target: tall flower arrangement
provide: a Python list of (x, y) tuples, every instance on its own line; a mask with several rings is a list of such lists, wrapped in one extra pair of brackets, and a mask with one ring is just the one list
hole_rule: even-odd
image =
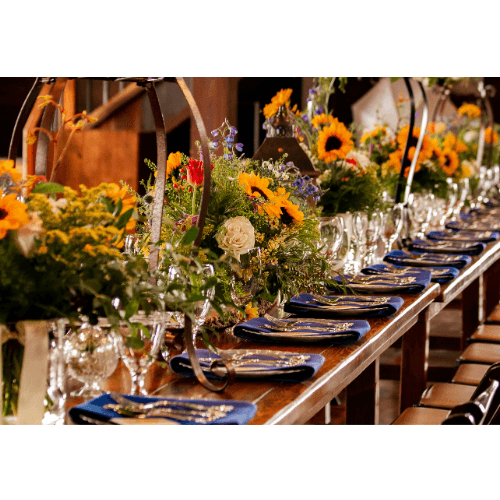
[[(326, 263), (316, 248), (319, 236), (315, 214), (308, 201), (317, 196), (318, 188), (311, 183), (309, 178), (301, 176), (295, 167), (284, 158), (260, 164), (238, 155), (243, 146), (235, 140), (237, 130), (226, 122), (213, 132), (210, 146), (212, 167), (211, 192), (200, 252), (206, 259), (229, 256), (238, 260), (252, 248), (259, 247), (261, 252), (262, 284), (255, 298), (272, 301), (279, 291), (290, 296), (307, 289), (318, 290), (326, 278)], [(164, 249), (179, 239), (196, 224), (200, 200), (203, 177), (194, 173), (199, 170), (201, 175), (201, 161), (178, 152), (168, 155), (162, 244)], [(140, 210), (143, 221), (138, 232), (146, 243), (150, 235), (151, 201), (155, 186), (152, 175), (145, 185), (148, 194), (141, 199)], [(217, 272), (220, 281), (218, 291), (227, 303), (231, 303), (231, 288), (230, 269), (223, 262)], [(164, 257), (162, 266), (165, 271), (171, 263)], [(151, 162), (147, 162), (156, 174), (156, 168)]]

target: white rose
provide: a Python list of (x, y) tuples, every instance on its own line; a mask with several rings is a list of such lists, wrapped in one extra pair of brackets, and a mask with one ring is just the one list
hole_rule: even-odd
[(247, 218), (242, 216), (238, 216), (227, 220), (216, 235), (216, 239), (220, 248), (236, 258), (239, 262), (241, 255), (248, 253), (248, 251), (255, 247), (255, 234), (253, 226)]
[(478, 138), (478, 132), (473, 130), (470, 130), (465, 133), (463, 137), (464, 141), (468, 143), (476, 141)]
[(56, 201), (51, 198), (48, 199), (48, 200), (51, 206), (53, 213), (57, 215), (60, 211), (60, 209), (66, 206), (68, 202), (66, 198), (60, 198), (60, 199)]

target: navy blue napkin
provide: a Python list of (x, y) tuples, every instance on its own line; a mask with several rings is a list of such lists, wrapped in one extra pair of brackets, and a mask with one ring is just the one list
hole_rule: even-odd
[(315, 323), (313, 318), (306, 323), (300, 325), (300, 330), (294, 332), (290, 332), (290, 338), (282, 338), (275, 336), (262, 335), (259, 333), (275, 333), (269, 328), (270, 322), (264, 318), (255, 318), (241, 324), (235, 326), (233, 330), (233, 334), (238, 337), (250, 340), (256, 341), (278, 343), (293, 343), (293, 334), (308, 333), (318, 333), (311, 339), (311, 343), (320, 341), (334, 345), (344, 345), (358, 340), (371, 329), (368, 322), (364, 320), (332, 320), (332, 324), (341, 323), (348, 323), (353, 325), (348, 329), (337, 332), (332, 331), (328, 332), (315, 330), (314, 327), (326, 328), (324, 324)]
[[(224, 400), (208, 400), (202, 399), (198, 400), (174, 398), (158, 398), (138, 396), (125, 396), (135, 402), (144, 404), (160, 400), (175, 401), (182, 401), (191, 403), (215, 406), (224, 405), (230, 405), (234, 407), (226, 416), (204, 425), (235, 424), (243, 425), (253, 418), (256, 412), (257, 408), (254, 404), (240, 401)], [(93, 419), (105, 422), (113, 418), (127, 418), (113, 411), (102, 408), (107, 404), (117, 404), (109, 394), (104, 394), (96, 398), (74, 407), (69, 411), (69, 415), (73, 421), (77, 424), (87, 425), (89, 423), (81, 417), (87, 416)], [(194, 422), (176, 419), (181, 425), (201, 425)]]
[[(357, 304), (360, 309), (352, 316), (361, 317), (384, 317), (392, 315), (403, 305), (404, 301), (401, 297), (389, 297), (387, 302), (383, 304), (371, 305), (365, 305), (366, 296), (358, 297), (352, 295), (342, 296), (333, 296), (328, 295), (327, 298), (339, 298), (338, 306)], [(344, 317), (341, 312), (337, 312), (330, 306), (326, 306), (314, 301), (313, 295), (307, 293), (303, 293), (292, 298), (284, 307), (284, 311), (290, 313), (306, 317)]]
[[(469, 231), (455, 231), (452, 233), (451, 234), (445, 231), (432, 231), (426, 234), (426, 238), (433, 240), (443, 240), (445, 241), (449, 239), (450, 241), (471, 242), (479, 242), (490, 243), (498, 240), (500, 233), (498, 232), (490, 231), (488, 236), (481, 236), (481, 233), (467, 232)], [(456, 237), (449, 237), (453, 234)], [(459, 237), (457, 238), (457, 234)]]
[[(374, 290), (378, 287), (388, 287), (395, 293), (422, 293), (431, 281), (431, 273), (423, 269), (422, 271), (406, 275), (397, 276), (399, 278), (412, 277), (416, 278), (414, 282), (407, 284), (393, 284), (389, 283), (382, 285), (373, 284), (374, 289), (373, 293), (388, 293)], [(355, 292), (359, 287), (355, 284), (351, 285), (349, 281), (356, 278), (356, 276), (348, 275), (344, 275), (347, 287), (351, 287)], [(342, 278), (339, 276), (335, 276), (334, 280), (342, 284)], [(363, 293), (367, 292), (365, 283), (363, 286)], [(365, 277), (367, 276), (359, 275), (359, 277)], [(346, 289), (349, 293), (349, 288)]]
[[(452, 267), (445, 268), (433, 267), (425, 267), (424, 270), (431, 272), (431, 282), (442, 284), (446, 283), (456, 278), (459, 274), (459, 269)], [(384, 274), (377, 271), (393, 272), (392, 270), (384, 264), (381, 264), (375, 264), (366, 268), (362, 269), (362, 273), (369, 275), (378, 274)], [(411, 275), (411, 273), (418, 272), (417, 270), (407, 269), (408, 275)], [(394, 266), (399, 269), (404, 270), (406, 266)], [(433, 270), (438, 272), (438, 275), (433, 275), (432, 272)]]
[(462, 221), (450, 221), (445, 224), (445, 228), (450, 229), (455, 231), (462, 230), (470, 232), (475, 231), (492, 231), (496, 232), (500, 231), (500, 220), (492, 220), (477, 218), (476, 220), (479, 227), (471, 227), (467, 224), (471, 224), (474, 220), (474, 218), (471, 214), (461, 215)]
[[(316, 354), (304, 354), (310, 358), (302, 364), (287, 367), (279, 366), (280, 367), (262, 366), (258, 373), (267, 372), (266, 380), (285, 382), (299, 382), (304, 381), (312, 377), (324, 363), (325, 359), (323, 356)], [(182, 354), (174, 357), (170, 360), (170, 368), (177, 374), (185, 376), (194, 376), (194, 371), (181, 365), (190, 365), (189, 357), (187, 353)], [(196, 350), (198, 359), (209, 358), (214, 360), (222, 358), (220, 356), (207, 350)], [(269, 355), (259, 354), (258, 355), (246, 356), (245, 359), (273, 360), (275, 358)], [(205, 373), (208, 378), (221, 379), (207, 370)], [(200, 367), (209, 366), (210, 362), (200, 361)], [(243, 376), (241, 378), (251, 379), (251, 374)], [(258, 366), (258, 363), (256, 363), (248, 366)], [(237, 369), (235, 377), (239, 377)], [(287, 372), (285, 373), (275, 373), (273, 372)], [(259, 376), (259, 381), (263, 377)]]
[[(477, 256), (483, 252), (486, 247), (486, 243), (480, 242), (473, 243), (459, 242), (455, 245), (453, 242), (447, 241), (438, 242), (443, 243), (444, 247), (436, 246), (435, 243), (419, 239), (414, 239), (409, 246), (412, 251), (442, 254), (453, 254)], [(468, 245), (464, 248), (461, 248), (457, 245)]]
[[(456, 255), (433, 254), (422, 252), (406, 252), (399, 250), (392, 250), (382, 259), (392, 264), (403, 266), (434, 267), (454, 267), (458, 269), (461, 269), (472, 261), (471, 257), (466, 255)], [(416, 257), (420, 258), (425, 256), (425, 258), (415, 261), (411, 260)]]

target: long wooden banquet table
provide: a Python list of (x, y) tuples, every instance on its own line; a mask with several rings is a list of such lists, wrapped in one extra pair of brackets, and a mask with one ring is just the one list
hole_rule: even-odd
[[(151, 395), (162, 397), (177, 397), (239, 400), (254, 403), (257, 407), (257, 414), (247, 423), (252, 425), (304, 424), (319, 412), (342, 391), (346, 389), (346, 424), (377, 424), (379, 403), (379, 361), (381, 354), (402, 337), (402, 350), (400, 384), (400, 411), (417, 403), (427, 384), (430, 320), (462, 293), (463, 333), (463, 347), (467, 338), (476, 330), (483, 318), (488, 316), (500, 301), (500, 241), (488, 245), (482, 255), (472, 258), (472, 262), (462, 269), (457, 278), (444, 285), (432, 283), (420, 294), (399, 294), (404, 300), (404, 304), (391, 318), (367, 318), (372, 329), (358, 341), (345, 346), (333, 346), (326, 344), (270, 344), (240, 339), (228, 333), (222, 333), (214, 343), (218, 348), (265, 349), (304, 353), (321, 354), (325, 359), (324, 364), (312, 378), (304, 382), (294, 383), (257, 380), (249, 381), (237, 380), (221, 393), (214, 393), (201, 386), (194, 377), (181, 377), (164, 368), (154, 365), (148, 374), (147, 385)], [(122, 363), (105, 385), (106, 390), (127, 393), (130, 387), (130, 377)], [(68, 400), (68, 407), (78, 404), (81, 400)]]

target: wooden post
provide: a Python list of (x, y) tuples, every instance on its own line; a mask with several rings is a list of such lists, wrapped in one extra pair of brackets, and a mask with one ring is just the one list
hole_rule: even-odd
[(346, 425), (377, 425), (379, 421), (379, 358), (378, 358), (368, 366), (347, 388), (346, 413)]
[(467, 345), (467, 340), (477, 329), (480, 323), (480, 283), (482, 276), (481, 275), (472, 282), (462, 293), (462, 324), (463, 328), (461, 342), (461, 350), (463, 351)]
[[(232, 77), (216, 77), (212, 78), (198, 77), (193, 77), (193, 81), (192, 94), (197, 104), (202, 118), (205, 124), (209, 139), (211, 139), (210, 132), (215, 129), (221, 126), (226, 117), (231, 125), (237, 127), (237, 108), (238, 78)], [(196, 149), (195, 142), (200, 140), (196, 124), (192, 119), (191, 121), (191, 139), (190, 156), (197, 158), (198, 154)]]

